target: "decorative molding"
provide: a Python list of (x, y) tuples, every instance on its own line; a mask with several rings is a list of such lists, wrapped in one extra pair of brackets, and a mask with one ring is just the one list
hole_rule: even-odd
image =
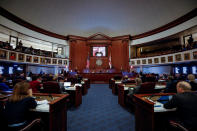
[(158, 28), (154, 29), (150, 31), (148, 31), (144, 33), (132, 36), (131, 37), (132, 40), (134, 40), (142, 38), (156, 34), (169, 29), (174, 27), (185, 22), (186, 21), (187, 21), (197, 16), (197, 8), (194, 9), (188, 13), (181, 17), (169, 23)]
[[(60, 39), (67, 40), (73, 39), (82, 40), (86, 40), (88, 39), (84, 37), (71, 35), (65, 36), (51, 32), (41, 28), (29, 23), (26, 21), (20, 18), (9, 12), (1, 7), (0, 8), (0, 15), (1, 15), (6, 18), (20, 25), (37, 32), (53, 37)], [(122, 36), (113, 37), (109, 37), (112, 40), (121, 40), (123, 39), (134, 40), (142, 38), (156, 34), (174, 27), (187, 21), (197, 16), (197, 8), (196, 8), (191, 11), (183, 16), (167, 24), (153, 30), (145, 32), (145, 33), (140, 34), (132, 36), (128, 35)], [(109, 36), (105, 36), (107, 37)]]
[(67, 37), (65, 36), (54, 33), (41, 28), (29, 23), (29, 22), (26, 21), (18, 17), (4, 9), (5, 8), (0, 7), (0, 15), (1, 15), (6, 18), (20, 25), (32, 30), (43, 34), (46, 35), (56, 38), (60, 39), (67, 40)]

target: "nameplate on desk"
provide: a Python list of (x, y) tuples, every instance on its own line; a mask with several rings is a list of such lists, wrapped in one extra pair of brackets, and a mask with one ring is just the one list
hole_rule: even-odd
[(154, 107), (154, 112), (163, 112), (176, 111), (176, 108), (171, 109), (167, 109), (163, 107), (163, 104), (159, 102), (155, 102)]
[(166, 85), (155, 85), (155, 89), (165, 89), (166, 87)]
[(50, 103), (46, 100), (41, 100), (43, 101), (36, 101), (37, 103), (37, 105), (35, 109), (31, 109), (31, 111), (40, 112), (49, 112), (49, 104), (47, 103)]

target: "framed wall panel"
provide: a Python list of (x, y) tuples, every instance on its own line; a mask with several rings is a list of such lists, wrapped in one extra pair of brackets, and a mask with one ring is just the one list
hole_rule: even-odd
[(53, 59), (52, 62), (52, 64), (57, 64), (57, 59)]
[(8, 52), (4, 50), (0, 50), (0, 59), (7, 59), (7, 56)]
[(9, 60), (12, 60), (16, 61), (16, 53), (14, 52), (9, 52)]
[(154, 63), (159, 63), (159, 58), (154, 58)]
[(18, 61), (20, 62), (24, 62), (25, 59), (25, 55), (24, 54), (20, 54), (19, 52), (18, 57)]
[(142, 64), (146, 64), (146, 59), (143, 59), (142, 62)]
[(161, 57), (161, 63), (165, 63), (166, 61), (166, 57)]
[(173, 62), (173, 56), (168, 56), (168, 62)]
[(32, 62), (32, 56), (26, 55), (26, 62)]
[(152, 59), (148, 59), (148, 64), (152, 64)]
[(190, 53), (185, 53), (184, 56), (184, 60), (190, 60)]
[(181, 54), (177, 54), (176, 56), (175, 54), (175, 60), (177, 61), (181, 61), (182, 59), (181, 58)]
[(34, 56), (33, 59), (33, 63), (39, 63), (39, 58)]

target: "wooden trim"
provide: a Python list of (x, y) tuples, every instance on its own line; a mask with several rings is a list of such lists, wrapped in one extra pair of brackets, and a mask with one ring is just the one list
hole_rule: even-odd
[(142, 38), (156, 34), (174, 27), (185, 22), (186, 21), (187, 21), (197, 16), (197, 8), (194, 9), (188, 13), (181, 17), (167, 24), (160, 27), (144, 33), (132, 36), (132, 40), (134, 40)]
[(72, 35), (68, 35), (67, 38), (67, 40), (71, 41), (74, 40), (79, 40), (86, 41), (88, 39), (85, 37)]
[(29, 23), (30, 22), (25, 21), (9, 12), (1, 7), (0, 8), (0, 15), (1, 15), (6, 18), (16, 23), (29, 29), (43, 34), (46, 35), (60, 39), (67, 40), (67, 37), (65, 36), (54, 33), (41, 28)]

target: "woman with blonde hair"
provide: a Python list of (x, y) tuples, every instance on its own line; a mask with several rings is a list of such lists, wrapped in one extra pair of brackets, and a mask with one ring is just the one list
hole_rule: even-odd
[(7, 102), (5, 106), (4, 114), (8, 124), (8, 127), (15, 130), (19, 130), (25, 127), (31, 121), (29, 117), (30, 116), (29, 113), (30, 113), (29, 110), (34, 108), (38, 105), (37, 104), (35, 100), (32, 96), (32, 90), (28, 87), (30, 87), (29, 83), (25, 82), (20, 82), (16, 84), (13, 91), (13, 95), (11, 95)]

